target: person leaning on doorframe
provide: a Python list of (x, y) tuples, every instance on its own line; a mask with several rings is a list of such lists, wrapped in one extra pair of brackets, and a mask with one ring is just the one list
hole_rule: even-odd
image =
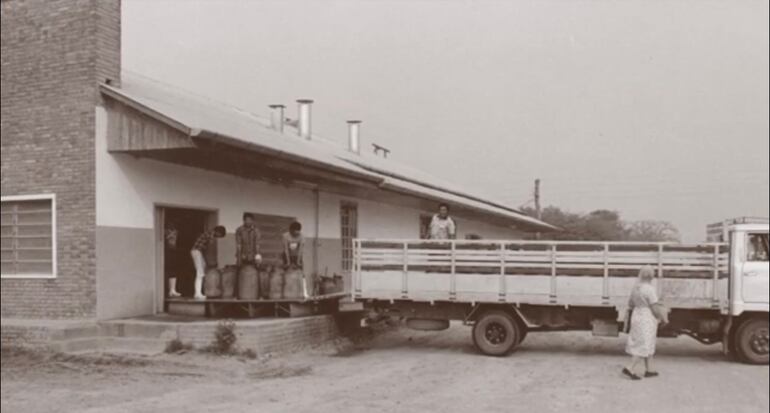
[(169, 222), (166, 226), (164, 233), (164, 272), (165, 276), (168, 281), (168, 297), (173, 298), (182, 296), (177, 290), (177, 277), (182, 267), (182, 251), (178, 244), (178, 229), (174, 223)]
[(226, 234), (226, 228), (223, 226), (216, 226), (214, 229), (203, 232), (197, 239), (191, 250), (191, 256), (196, 270), (195, 287), (195, 293), (194, 298), (198, 300), (203, 300), (205, 297), (202, 291), (203, 281), (206, 269), (205, 254), (212, 244), (218, 238), (223, 238)]
[(658, 328), (659, 323), (668, 325), (668, 311), (659, 301), (655, 288), (652, 284), (655, 274), (654, 269), (650, 266), (645, 266), (640, 270), (638, 280), (631, 292), (628, 305), (631, 310), (630, 319), (625, 321), (630, 323), (626, 347), (626, 352), (632, 357), (631, 362), (627, 367), (623, 368), (622, 373), (633, 380), (639, 380), (643, 377), (637, 374), (636, 369), (640, 362), (644, 362), (645, 371), (643, 375), (646, 378), (656, 377), (660, 374), (652, 368), (653, 357), (655, 353)]
[(260, 240), (261, 236), (255, 222), (254, 215), (250, 213), (244, 213), (242, 218), (244, 224), (237, 228), (235, 233), (236, 245), (236, 262), (239, 267), (243, 265), (258, 265), (262, 260), (260, 252)]
[(449, 206), (442, 202), (438, 207), (438, 213), (433, 216), (429, 225), (429, 229), (428, 234), (430, 239), (444, 240), (449, 239), (456, 239), (457, 226), (453, 218), (449, 216)]

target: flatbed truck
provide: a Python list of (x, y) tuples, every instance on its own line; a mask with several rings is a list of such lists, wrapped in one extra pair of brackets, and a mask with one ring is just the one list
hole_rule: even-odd
[(587, 242), (575, 241), (354, 239), (351, 297), (367, 309), (404, 318), (408, 327), (426, 330), (441, 330), (449, 327), (449, 320), (459, 320), (472, 327), (472, 341), (481, 353), (492, 356), (504, 356), (514, 350), (530, 332), (588, 330), (599, 336), (619, 336), (627, 319), (629, 294), (642, 266), (652, 266), (657, 274), (654, 283), (662, 302), (670, 309), (669, 323), (660, 327), (658, 336), (669, 337), (687, 335), (704, 344), (722, 343), (723, 351), (749, 364), (768, 364), (768, 221), (742, 219), (709, 226), (710, 242), (695, 244), (637, 242)]

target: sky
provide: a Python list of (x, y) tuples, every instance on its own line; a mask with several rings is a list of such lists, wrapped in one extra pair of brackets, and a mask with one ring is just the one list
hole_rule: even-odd
[(679, 228), (685, 242), (703, 241), (706, 224), (737, 216), (768, 216), (770, 207), (769, 126), (769, 44), (768, 1), (694, 1), (370, 1), (124, 0), (122, 14), (122, 68), (266, 116), (269, 103), (288, 104), (287, 116), (294, 117), (298, 98), (313, 98), (313, 132), (345, 146), (347, 119), (360, 119), (363, 148), (374, 142), (391, 149), (391, 159), (417, 167), (480, 194), (489, 195), (514, 207), (531, 205), (534, 179), (542, 179), (542, 203), (579, 213), (603, 208), (619, 211), (626, 220), (652, 219), (670, 221)]

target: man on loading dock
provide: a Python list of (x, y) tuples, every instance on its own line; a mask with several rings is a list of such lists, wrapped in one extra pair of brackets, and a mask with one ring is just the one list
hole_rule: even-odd
[(430, 239), (437, 239), (441, 240), (448, 239), (456, 239), (456, 225), (453, 219), (449, 215), (449, 207), (446, 203), (439, 204), (439, 212), (432, 217), (429, 228), (429, 235)]
[(302, 226), (300, 223), (295, 221), (290, 224), (289, 231), (283, 235), (283, 252), (282, 256), (284, 265), (287, 268), (291, 266), (301, 269), (303, 268), (303, 261), (304, 239), (301, 232)]
[(243, 225), (237, 228), (235, 233), (236, 243), (236, 262), (239, 267), (243, 265), (255, 265), (260, 263), (262, 258), (260, 254), (260, 232), (256, 226), (253, 214), (249, 213), (243, 213)]
[(206, 269), (205, 253), (215, 240), (215, 238), (223, 238), (226, 234), (226, 228), (223, 226), (217, 226), (212, 230), (203, 232), (197, 239), (191, 250), (191, 254), (196, 272), (195, 285), (194, 283), (195, 291), (194, 299), (203, 300), (205, 297), (202, 292), (203, 281)]

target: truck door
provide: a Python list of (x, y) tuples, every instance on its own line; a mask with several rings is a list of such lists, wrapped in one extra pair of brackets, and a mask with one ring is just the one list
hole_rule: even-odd
[(770, 299), (770, 293), (768, 289), (769, 283), (769, 264), (770, 248), (768, 248), (768, 232), (747, 232), (745, 239), (745, 244), (744, 248), (745, 254), (742, 272), (742, 291), (743, 301), (749, 303), (768, 303)]

